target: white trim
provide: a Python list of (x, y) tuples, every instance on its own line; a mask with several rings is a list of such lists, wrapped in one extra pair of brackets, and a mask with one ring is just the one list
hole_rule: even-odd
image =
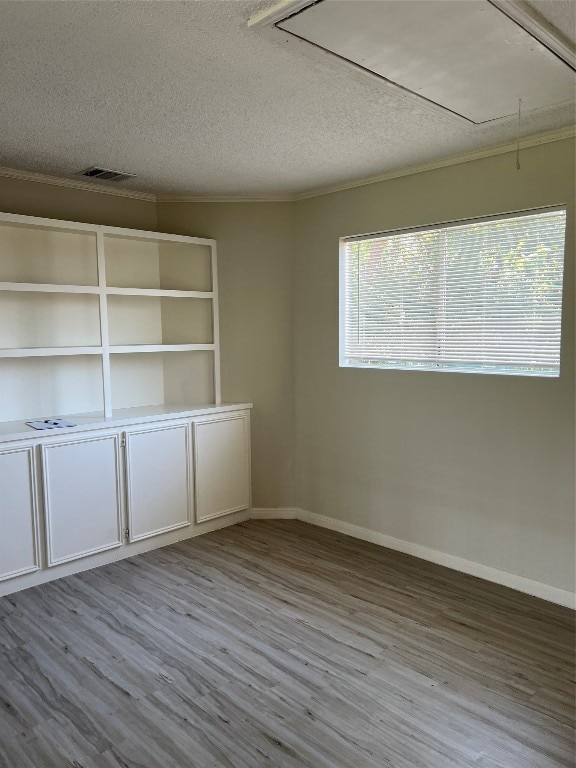
[(560, 34), (558, 30), (523, 0), (489, 0), (489, 2), (541, 43), (572, 68), (576, 70), (576, 53), (573, 45)]
[[(340, 238), (339, 243), (339, 367), (345, 367), (346, 363), (345, 338), (346, 316), (346, 293), (347, 289), (346, 272), (346, 243), (344, 238)], [(359, 283), (359, 274), (358, 276), (358, 285)]]
[(99, 311), (100, 333), (100, 342), (102, 346), (102, 367), (101, 371), (102, 379), (102, 387), (104, 414), (106, 418), (110, 417), (112, 413), (112, 401), (109, 334), (108, 308), (106, 292), (106, 258), (104, 244), (104, 236), (102, 232), (96, 232), (97, 256), (97, 267), (99, 290)]
[[(133, 240), (140, 238), (149, 241), (164, 241), (213, 246), (216, 242), (214, 239), (180, 235), (152, 230), (142, 230), (104, 225), (92, 225), (96, 231), (101, 231), (106, 235), (114, 237), (125, 237)], [(91, 225), (82, 225), (87, 228)]]
[(295, 200), (294, 194), (285, 194), (263, 193), (255, 196), (245, 195), (166, 195), (159, 194), (156, 199), (157, 203), (240, 203), (292, 202)]
[[(144, 288), (135, 288), (107, 287), (105, 291), (107, 295), (141, 296), (146, 297), (186, 298), (214, 299), (214, 291), (200, 291), (168, 289)], [(2, 290), (2, 283), (0, 283), (0, 290)]]
[(89, 223), (19, 214), (0, 212), (0, 221), (15, 224), (23, 224), (27, 226), (36, 226), (46, 228), (54, 228), (60, 230), (80, 230), (84, 232), (101, 233), (106, 236), (121, 237), (132, 239), (143, 239), (147, 241), (166, 241), (211, 246), (215, 245), (215, 239), (181, 235), (150, 230), (143, 230)]
[(62, 284), (29, 283), (23, 282), (0, 282), (0, 291), (35, 292), (40, 292), (44, 293), (48, 292), (59, 293), (88, 294), (99, 294), (100, 290), (99, 286), (87, 286)]
[(315, 0), (281, 0), (273, 5), (250, 16), (247, 22), (247, 27), (271, 26), (305, 8), (306, 6), (314, 4)]
[(250, 508), (249, 513), (250, 519), (261, 520), (292, 519), (298, 519), (298, 510), (295, 508), (291, 508)]
[(156, 195), (139, 191), (120, 188), (117, 189), (106, 186), (99, 186), (103, 182), (89, 181), (80, 179), (66, 178), (5, 167), (0, 167), (0, 177), (11, 178), (17, 180), (51, 185), (71, 188), (85, 191), (101, 193), (110, 195), (154, 202), (156, 201)]
[(212, 305), (212, 345), (214, 350), (213, 365), (213, 375), (214, 401), (216, 405), (221, 404), (221, 369), (220, 346), (219, 302), (217, 260), (217, 246), (215, 241), (211, 246), (211, 271)]
[(295, 519), (335, 531), (431, 562), (495, 583), (499, 584), (572, 609), (576, 609), (576, 594), (572, 592), (522, 576), (436, 550), (411, 542), (395, 538), (386, 534), (333, 518), (297, 508), (279, 508), (277, 509), (250, 509), (250, 519)]
[(44, 228), (53, 228), (66, 231), (73, 230), (81, 230), (85, 232), (96, 232), (101, 226), (86, 223), (28, 215), (2, 212), (0, 215), (0, 222), (38, 226)]
[(9, 448), (0, 450), (0, 456), (9, 454), (24, 453), (28, 454), (29, 484), (31, 507), (31, 514), (33, 545), (33, 553), (34, 563), (18, 570), (4, 573), (0, 576), (0, 582), (39, 571), (41, 567), (40, 552), (41, 552), (40, 539), (39, 511), (37, 481), (38, 471), (36, 457), (36, 453), (34, 445), (25, 445), (15, 448)]
[[(45, 518), (46, 540), (46, 564), (47, 568), (67, 563), (94, 554), (121, 547), (124, 542), (122, 533), (124, 510), (122, 487), (122, 465), (120, 453), (120, 437), (118, 433), (109, 433), (102, 435), (76, 439), (50, 441), (40, 445), (40, 449), (42, 460), (42, 482)], [(117, 526), (118, 539), (98, 547), (82, 551), (57, 559), (53, 557), (52, 528), (52, 514), (50, 498), (49, 452), (59, 448), (88, 443), (112, 440), (114, 445), (116, 478)]]
[(145, 344), (139, 345), (113, 345), (109, 347), (110, 354), (123, 354), (144, 353), (167, 352), (202, 351), (215, 351), (215, 344), (159, 344), (157, 345)]
[[(191, 469), (191, 436), (188, 421), (181, 421), (176, 423), (141, 429), (128, 429), (124, 432), (126, 493), (126, 500), (128, 527), (128, 542), (132, 543), (188, 526), (192, 525), (192, 507), (193, 503)], [(130, 444), (132, 436), (163, 431), (176, 430), (184, 429), (185, 435), (186, 465), (187, 511), (187, 518), (184, 522), (180, 522), (138, 535), (133, 535), (134, 521), (132, 495)]]
[(410, 227), (401, 227), (375, 232), (367, 232), (340, 238), (340, 242), (345, 244), (355, 242), (361, 242), (368, 239), (385, 237), (399, 234), (425, 232), (432, 230), (490, 221), (500, 221), (512, 218), (558, 212), (567, 212), (567, 204), (555, 204), (533, 208), (518, 209), (499, 213), (473, 217), (434, 222)]
[(195, 523), (198, 525), (233, 513), (246, 510), (248, 506), (243, 504), (238, 506), (223, 510), (204, 517), (200, 518), (196, 515), (195, 519)]
[(47, 356), (52, 357), (67, 356), (102, 355), (102, 346), (88, 346), (86, 347), (49, 347), (27, 348), (12, 348), (0, 349), (0, 358), (44, 357)]
[(248, 511), (241, 511), (229, 517), (214, 520), (204, 524), (199, 528), (178, 529), (174, 531), (113, 549), (78, 560), (68, 562), (48, 568), (43, 568), (32, 573), (9, 580), (0, 582), (0, 596), (15, 593), (24, 589), (77, 573), (93, 569), (109, 563), (118, 561), (183, 541), (248, 520)]
[(32, 565), (34, 566), (25, 567), (19, 570), (0, 575), (0, 582), (6, 581), (10, 579), (36, 572), (40, 569), (40, 565)]
[[(145, 406), (120, 409), (113, 409), (111, 418), (105, 418), (102, 411), (89, 414), (66, 414), (67, 418), (78, 423), (75, 427), (58, 429), (58, 435), (69, 435), (78, 433), (95, 432), (110, 428), (120, 428), (153, 422), (163, 422), (171, 420), (186, 418), (194, 418), (212, 415), (216, 413), (230, 413), (238, 411), (248, 411), (253, 407), (252, 403), (231, 403), (218, 405), (212, 404), (200, 405), (172, 404)], [(54, 438), (54, 430), (43, 430), (37, 431), (26, 425), (24, 421), (0, 422), (0, 445), (24, 440), (28, 441), (32, 439), (42, 442), (46, 439)]]
[[(300, 193), (294, 194), (294, 200), (297, 201), (320, 196), (380, 182), (460, 164), (516, 151), (517, 147), (516, 141), (509, 143), (447, 156), (434, 161), (391, 171), (376, 175)], [(570, 126), (565, 128), (521, 139), (520, 144), (520, 149), (526, 149), (532, 147), (576, 137), (576, 126)]]
[(129, 534), (129, 542), (132, 543), (169, 532), (171, 531), (189, 527), (192, 524), (188, 521), (178, 523), (141, 534), (141, 535), (132, 537), (131, 531), (132, 529), (130, 525), (128, 526)]
[[(375, 175), (311, 190), (289, 194), (233, 195), (159, 195), (98, 187), (90, 182), (81, 182), (0, 167), (0, 177), (14, 178), (33, 182), (51, 184), (58, 186), (69, 186), (96, 192), (148, 200), (158, 204), (183, 203), (223, 203), (294, 202), (406, 176), (516, 151), (516, 142), (503, 144), (447, 156), (427, 163), (401, 168)], [(35, 223), (54, 227), (83, 229), (89, 231), (103, 230), (108, 234), (139, 234), (146, 237), (158, 237), (161, 233), (150, 231), (140, 231), (96, 225), (82, 224), (61, 220), (47, 219), (16, 214), (2, 214), (0, 220), (18, 223)], [(576, 129), (573, 125), (520, 139), (520, 148), (524, 149), (576, 137)], [(171, 235), (164, 236), (175, 241), (209, 244), (214, 241), (208, 239)]]
[[(446, 156), (426, 163), (401, 168), (375, 175), (315, 189), (286, 196), (264, 195), (257, 197), (229, 196), (182, 196), (174, 195), (157, 197), (157, 203), (192, 203), (247, 202), (294, 202), (402, 177), (430, 171), (516, 151), (517, 147), (516, 141), (480, 149)], [(523, 138), (520, 142), (520, 148), (524, 149), (576, 137), (576, 126), (569, 126), (563, 128)]]
[[(198, 525), (239, 511), (250, 510), (252, 502), (251, 481), (251, 454), (250, 431), (250, 414), (249, 410), (245, 412), (232, 413), (218, 416), (207, 416), (194, 419), (191, 424), (193, 440), (193, 459), (194, 481), (194, 522)], [(203, 425), (239, 420), (243, 422), (244, 439), (245, 476), (247, 480), (247, 503), (200, 517), (199, 513), (200, 507), (200, 497), (198, 457), (199, 430)]]

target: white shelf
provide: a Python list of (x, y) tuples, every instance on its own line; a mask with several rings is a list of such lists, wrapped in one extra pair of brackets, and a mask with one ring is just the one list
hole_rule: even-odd
[(163, 347), (147, 349), (143, 355), (139, 349), (135, 354), (129, 347), (124, 354), (110, 354), (111, 401), (113, 410), (146, 406), (159, 407), (166, 403), (181, 402), (189, 402), (206, 405), (214, 403), (215, 381), (215, 352), (210, 350), (183, 349), (179, 346), (176, 350)]
[(0, 358), (0, 422), (6, 421), (51, 418), (62, 413), (94, 412), (104, 410), (103, 368), (103, 355), (90, 349), (87, 354), (78, 354), (76, 349), (72, 350), (73, 354), (61, 354), (67, 351), (57, 347), (52, 354), (46, 354), (47, 350), (42, 350), (40, 355), (8, 357)]
[(201, 351), (215, 351), (215, 344), (157, 344), (159, 345), (150, 344), (142, 345), (125, 345), (111, 346), (109, 349), (110, 354), (154, 353), (163, 352), (178, 352)]
[(184, 298), (213, 299), (215, 294), (211, 291), (198, 291), (176, 290), (148, 288), (119, 288), (110, 287), (106, 288), (106, 295), (118, 295), (151, 297)]
[(102, 355), (104, 349), (100, 346), (86, 346), (84, 347), (50, 347), (28, 348), (0, 349), (0, 358), (46, 357), (74, 356), (95, 355)]
[(175, 296), (139, 295), (120, 295), (115, 294), (107, 296), (108, 327), (108, 337), (111, 350), (118, 347), (169, 346), (209, 345), (214, 343), (213, 313), (213, 303), (212, 299)]
[(22, 219), (9, 214), (2, 214), (0, 218), (0, 281), (11, 283), (27, 283), (63, 285), (77, 285), (97, 287), (98, 281), (96, 234), (91, 231), (80, 231), (77, 227), (69, 226), (67, 222), (53, 221), (50, 227), (45, 226), (45, 220), (26, 217), (26, 224)]
[(63, 412), (100, 411), (108, 418), (116, 408), (150, 407), (156, 411), (171, 401), (216, 404), (220, 402), (220, 371), (216, 243), (212, 240), (0, 213), (0, 420), (55, 417)]
[[(102, 346), (102, 337), (100, 323), (99, 296), (92, 294), (27, 291), (0, 291), (0, 349), (24, 350), (23, 355), (28, 355), (30, 349), (85, 348), (98, 348)], [(200, 341), (205, 339), (188, 339), (192, 341)]]
[(47, 293), (45, 292), (60, 293), (91, 294), (98, 294), (101, 289), (97, 286), (75, 285), (43, 283), (7, 282), (0, 282), (0, 291), (33, 292)]
[(103, 238), (107, 288), (149, 289), (187, 291), (204, 293), (213, 291), (215, 286), (213, 276), (213, 246), (193, 242), (173, 241), (151, 237), (145, 239), (122, 236), (113, 236), (106, 234)]

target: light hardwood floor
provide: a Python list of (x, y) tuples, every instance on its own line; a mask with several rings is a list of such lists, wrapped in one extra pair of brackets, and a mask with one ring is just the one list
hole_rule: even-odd
[(574, 766), (574, 616), (571, 611), (401, 554), (296, 521), (252, 521), (0, 599), (0, 767), (5, 768), (396, 768), (553, 768)]

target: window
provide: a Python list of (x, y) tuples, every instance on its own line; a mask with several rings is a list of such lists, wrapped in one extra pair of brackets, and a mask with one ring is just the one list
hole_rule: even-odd
[(379, 234), (347, 238), (341, 241), (341, 276), (340, 365), (346, 367), (388, 368), (545, 376), (559, 376), (561, 306), (566, 210), (555, 208)]

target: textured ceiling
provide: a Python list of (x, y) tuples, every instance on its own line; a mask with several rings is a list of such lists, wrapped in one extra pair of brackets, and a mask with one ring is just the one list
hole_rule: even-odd
[[(138, 174), (136, 179), (120, 184), (123, 188), (182, 195), (271, 195), (290, 194), (353, 180), (513, 140), (517, 130), (515, 120), (506, 119), (476, 127), (437, 113), (301, 42), (275, 31), (266, 33), (246, 26), (247, 17), (272, 3), (240, 0), (194, 0), (190, 2), (119, 1), (0, 2), (0, 165), (67, 177), (93, 164)], [(521, 133), (526, 136), (570, 125), (575, 121), (573, 104), (524, 115)], [(531, 4), (568, 38), (574, 40), (576, 2), (561, 0), (535, 0)]]
[(557, 30), (559, 31), (566, 40), (574, 42), (576, 31), (576, 5), (574, 0), (533, 0), (528, 4), (536, 11)]

